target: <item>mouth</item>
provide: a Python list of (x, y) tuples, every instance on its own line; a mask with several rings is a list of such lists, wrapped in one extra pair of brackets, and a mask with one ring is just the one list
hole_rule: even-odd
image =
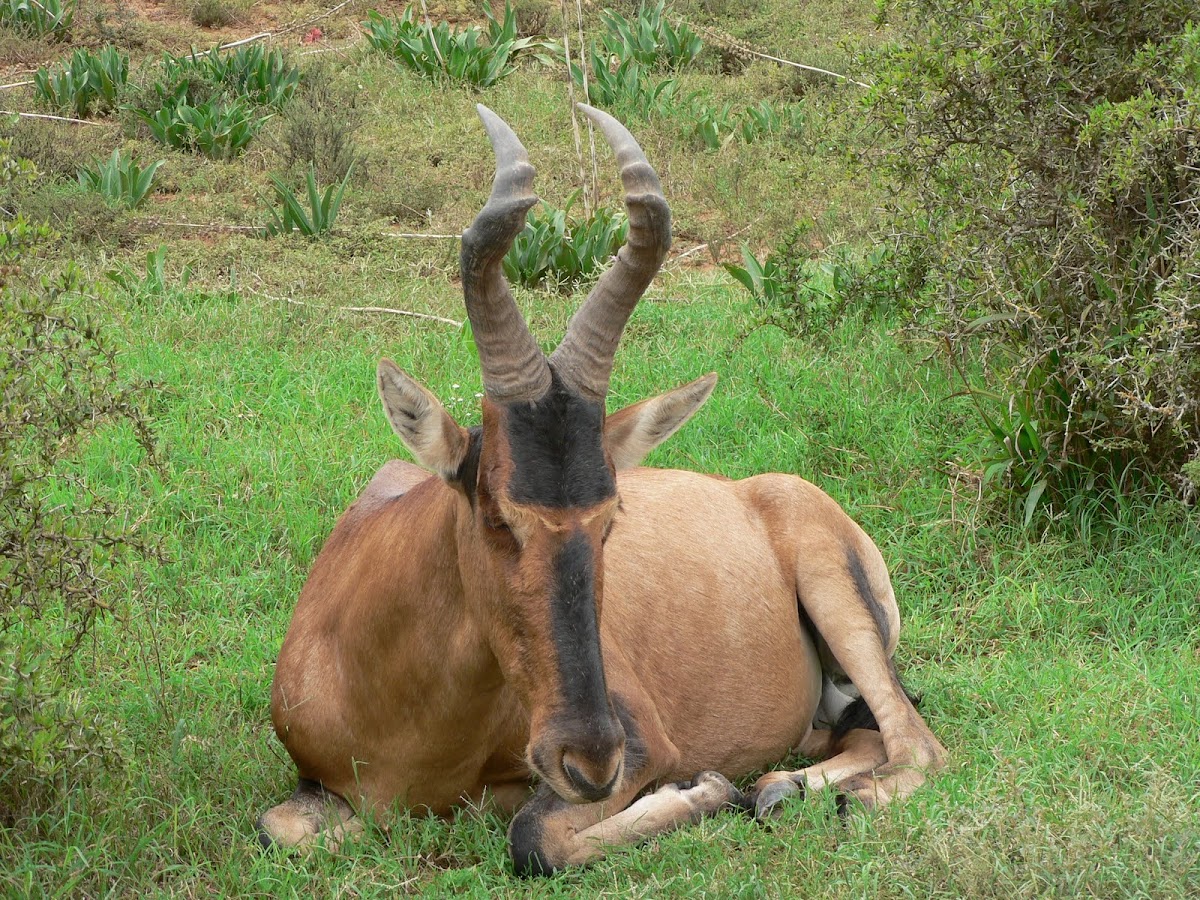
[(594, 785), (577, 769), (569, 763), (563, 762), (563, 771), (574, 795), (578, 796), (578, 800), (564, 795), (564, 799), (568, 799), (574, 802), (598, 802), (610, 798), (623, 773), (623, 761), (618, 764), (612, 776), (605, 785)]

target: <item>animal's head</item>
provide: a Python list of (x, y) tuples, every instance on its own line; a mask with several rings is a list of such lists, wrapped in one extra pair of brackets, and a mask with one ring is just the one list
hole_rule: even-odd
[(571, 321), (559, 347), (547, 358), (531, 335), (504, 279), (501, 262), (537, 200), (532, 189), (534, 171), (523, 146), (503, 120), (482, 106), (478, 108), (497, 157), (497, 171), (490, 199), (462, 238), (461, 267), (466, 306), (480, 358), (485, 390), (481, 430), (459, 427), (430, 392), (386, 359), (378, 367), (378, 385), (384, 408), (396, 432), (416, 458), (463, 494), (469, 512), (459, 529), (463, 586), (505, 675), (518, 692), (530, 715), (529, 763), (562, 797), (579, 802), (608, 798), (621, 779), (625, 734), (607, 691), (599, 635), (604, 573), (604, 547), (619, 509), (616, 471), (637, 466), (650, 450), (673, 434), (706, 401), (717, 379), (714, 374), (606, 417), (605, 400), (616, 347), (631, 312), (657, 271), (670, 245), (670, 213), (657, 176), (629, 132), (605, 112), (580, 106), (604, 133), (619, 162), (630, 222), (626, 244)]

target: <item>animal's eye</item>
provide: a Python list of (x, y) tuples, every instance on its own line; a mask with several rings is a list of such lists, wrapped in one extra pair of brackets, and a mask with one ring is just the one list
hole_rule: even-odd
[(508, 523), (495, 512), (486, 512), (483, 517), (485, 526), (491, 530), (507, 533), (511, 533), (511, 528)]

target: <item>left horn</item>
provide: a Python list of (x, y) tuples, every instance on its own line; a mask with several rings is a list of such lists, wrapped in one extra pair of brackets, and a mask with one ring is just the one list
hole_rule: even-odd
[(527, 211), (538, 201), (532, 189), (534, 174), (527, 152), (511, 128), (486, 106), (476, 106), (487, 132), (496, 157), (496, 174), (488, 202), (462, 236), (460, 259), (465, 304), (479, 355), (485, 391), (496, 402), (530, 401), (543, 397), (551, 386), (551, 377), (547, 361), (517, 307), (503, 274), (502, 260), (525, 225)]
[(617, 345), (631, 313), (659, 269), (671, 244), (671, 216), (658, 176), (629, 131), (609, 114), (584, 104), (577, 105), (600, 129), (614, 152), (620, 169), (629, 221), (628, 237), (612, 267), (601, 276), (583, 305), (571, 320), (564, 338), (550, 358), (556, 370), (565, 381), (592, 399), (602, 401), (606, 395)]

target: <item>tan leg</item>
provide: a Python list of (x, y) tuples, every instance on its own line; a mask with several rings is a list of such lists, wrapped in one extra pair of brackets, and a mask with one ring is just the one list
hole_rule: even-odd
[(360, 833), (363, 829), (362, 822), (343, 798), (323, 788), (317, 783), (302, 778), (291, 798), (262, 814), (257, 824), (260, 844), (266, 849), (280, 848), (306, 850), (322, 845), (335, 851), (346, 835)]
[(898, 636), (899, 619), (891, 586), (879, 552), (864, 536), (861, 543), (847, 542), (844, 554), (827, 552), (821, 563), (810, 560), (798, 575), (798, 591), (803, 608), (839, 666), (858, 689), (876, 719), (886, 754), (886, 763), (847, 779), (839, 788), (871, 807), (908, 795), (924, 781), (926, 772), (936, 771), (944, 764), (945, 751), (904, 693), (890, 658)]

